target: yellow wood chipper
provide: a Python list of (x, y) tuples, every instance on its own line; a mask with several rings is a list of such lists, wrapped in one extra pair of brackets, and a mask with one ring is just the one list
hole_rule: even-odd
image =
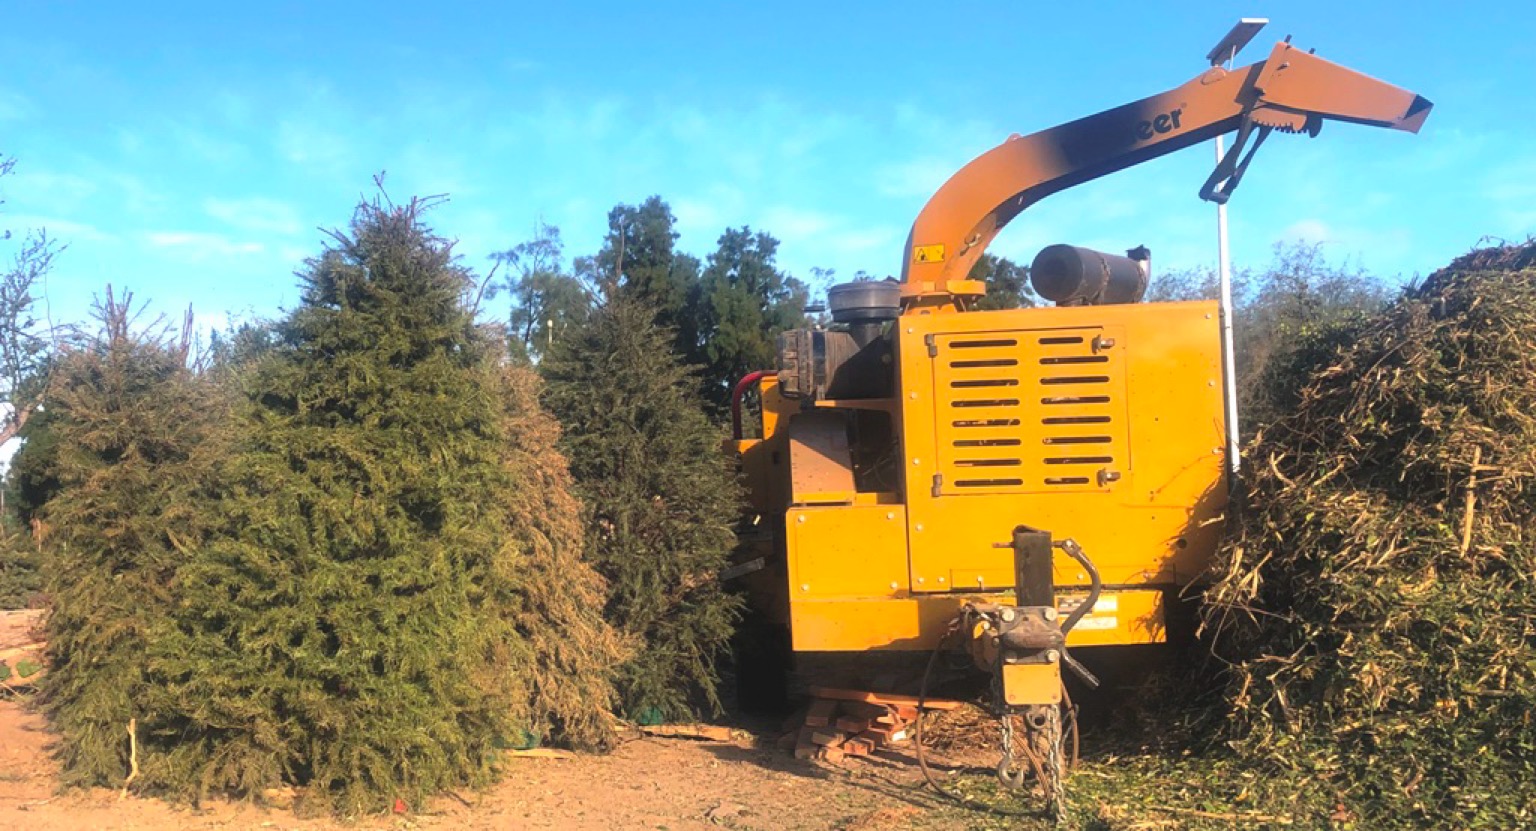
[(1425, 99), (1295, 48), (1286, 39), (1262, 62), (1228, 71), (1218, 64), (1175, 89), (1027, 136), (1013, 136), (960, 169), (930, 199), (911, 227), (900, 280), (838, 284), (827, 295), (832, 325), (786, 332), (779, 340), (778, 367), (743, 378), (734, 405), (754, 391), (761, 406), (761, 438), (735, 438), (753, 513), (740, 558), (726, 576), (745, 585), (755, 613), (737, 669), (744, 697), (771, 698), (783, 692), (774, 643), (797, 655), (935, 651), (940, 645), (968, 653), (993, 679), (994, 705), (1010, 740), (1018, 730), (1029, 740), (1006, 744), (1001, 774), (1016, 785), (1030, 769), (1049, 798), (1060, 792), (1063, 668), (1093, 682), (1072, 651), (1167, 641), (1175, 599), (1205, 570), (1219, 540), (1227, 493), (1227, 430), (1219, 311), (1217, 302), (1142, 303), (1151, 261), (1144, 247), (1120, 256), (1064, 245), (1049, 245), (1031, 263), (1031, 285), (1052, 307), (975, 311), (986, 287), (968, 277), (992, 239), (1022, 211), (1052, 193), (1232, 132), (1236, 137), (1199, 193), (1222, 203), (1237, 185), (1255, 150), (1272, 132), (1317, 134), (1326, 119), (1418, 132), (1432, 105)]

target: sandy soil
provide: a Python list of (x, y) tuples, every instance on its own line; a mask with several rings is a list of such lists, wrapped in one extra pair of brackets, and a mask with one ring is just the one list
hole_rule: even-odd
[[(610, 755), (567, 759), (513, 759), (501, 784), (482, 794), (463, 794), (465, 801), (445, 798), (408, 815), (358, 818), (352, 821), (300, 819), (291, 811), (217, 801), (196, 809), (104, 790), (59, 792), (45, 722), (21, 697), (0, 700), (0, 830), (57, 831), (80, 829), (552, 829), (847, 829), (857, 831), (918, 827), (940, 829), (961, 828), (957, 817), (915, 791), (919, 777), (910, 759), (901, 755), (850, 761), (845, 769), (798, 761), (772, 745), (777, 725), (747, 725), (758, 729), (733, 742), (707, 742), (676, 739), (642, 739), (626, 743)], [(0, 646), (26, 642), (30, 619), (0, 615)]]
[(43, 720), (16, 701), (0, 702), (0, 829), (65, 830), (70, 829), (449, 829), (717, 829), (869, 829), (955, 826), (930, 816), (932, 803), (905, 792), (909, 785), (899, 763), (861, 762), (862, 770), (831, 770), (793, 759), (779, 751), (754, 747), (747, 741), (731, 744), (649, 739), (628, 743), (611, 755), (568, 760), (512, 759), (503, 783), (484, 794), (466, 794), (469, 805), (445, 798), (417, 813), (395, 817), (362, 817), (351, 823), (300, 819), (290, 811), (214, 801), (197, 810), (145, 798), (120, 799), (112, 790), (58, 793)]

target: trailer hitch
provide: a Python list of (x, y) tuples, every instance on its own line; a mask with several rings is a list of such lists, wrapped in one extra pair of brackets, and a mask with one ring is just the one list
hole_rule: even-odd
[[(1062, 678), (1063, 665), (1093, 689), (1101, 682), (1070, 654), (1065, 641), (1072, 630), (1095, 606), (1103, 588), (1098, 570), (1075, 539), (1053, 540), (1050, 532), (1021, 525), (1014, 529), (1011, 541), (997, 546), (1014, 550), (1015, 605), (967, 603), (958, 621), (968, 640), (968, 650), (979, 667), (991, 670), (995, 711), (1001, 725), (1003, 755), (995, 771), (1001, 783), (1010, 788), (1022, 788), (1031, 771), (1042, 789), (1048, 812), (1057, 813), (1064, 801), (1066, 721), (1075, 737), (1075, 717)], [(1090, 578), (1089, 594), (1063, 617), (1057, 605), (1054, 588), (1054, 552), (1058, 549), (1076, 562)]]
[[(1072, 537), (1054, 541), (1049, 532), (1021, 525), (1014, 529), (1011, 542), (998, 545), (1014, 550), (1015, 608), (1005, 619), (999, 619), (996, 626), (1004, 662), (1032, 654), (1046, 658), (1048, 663), (1062, 662), (1091, 688), (1097, 688), (1101, 683), (1089, 670), (1068, 653), (1065, 643), (1066, 637), (1085, 615), (1095, 607), (1101, 595), (1102, 584), (1099, 572), (1078, 543)], [(1089, 594), (1057, 625), (1058, 612), (1054, 591), (1053, 549), (1062, 551), (1079, 565), (1090, 578)], [(1042, 634), (1043, 625), (1049, 631)]]

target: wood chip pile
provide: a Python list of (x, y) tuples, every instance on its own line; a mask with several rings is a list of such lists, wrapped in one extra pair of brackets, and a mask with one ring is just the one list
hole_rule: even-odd
[(1374, 318), (1343, 325), (1325, 333), (1269, 378), (1270, 385), (1294, 398), (1288, 415), (1266, 427), (1247, 449), (1246, 489), (1208, 596), (1205, 627), (1229, 666), (1230, 740), (1243, 756), (1265, 771), (1297, 774), (1366, 806), (1381, 828), (1414, 822), (1442, 827), (1530, 827), (1536, 818), (1536, 593), (1536, 243), (1476, 251), (1435, 274)]

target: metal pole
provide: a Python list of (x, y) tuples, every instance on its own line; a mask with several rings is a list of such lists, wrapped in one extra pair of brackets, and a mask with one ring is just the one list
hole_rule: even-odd
[[(1219, 313), (1222, 341), (1223, 389), (1225, 400), (1226, 444), (1227, 468), (1229, 476), (1228, 487), (1235, 487), (1240, 470), (1240, 436), (1235, 366), (1233, 328), (1233, 309), (1226, 204), (1217, 203)], [(1215, 156), (1218, 164), (1224, 155), (1223, 138), (1219, 133), (1215, 139)], [(1224, 63), (1230, 64), (1230, 58)]]
[[(1227, 467), (1233, 486), (1240, 469), (1238, 408), (1236, 386), (1233, 326), (1233, 308), (1226, 208), (1225, 204), (1217, 204), (1219, 311), (1222, 345), (1223, 390), (1225, 399), (1226, 443)], [(1224, 155), (1222, 137), (1218, 135), (1215, 141), (1216, 156), (1218, 160)]]
[[(1218, 201), (1217, 208), (1219, 311), (1222, 340), (1223, 390), (1225, 401), (1226, 449), (1229, 490), (1236, 487), (1240, 470), (1239, 443), (1240, 432), (1238, 414), (1233, 331), (1233, 310), (1226, 205)], [(1207, 54), (1206, 58), (1212, 67), (1222, 67), (1229, 70), (1235, 56), (1269, 21), (1265, 18), (1241, 18)], [(1215, 136), (1215, 155), (1219, 166), (1224, 154), (1222, 135)]]

